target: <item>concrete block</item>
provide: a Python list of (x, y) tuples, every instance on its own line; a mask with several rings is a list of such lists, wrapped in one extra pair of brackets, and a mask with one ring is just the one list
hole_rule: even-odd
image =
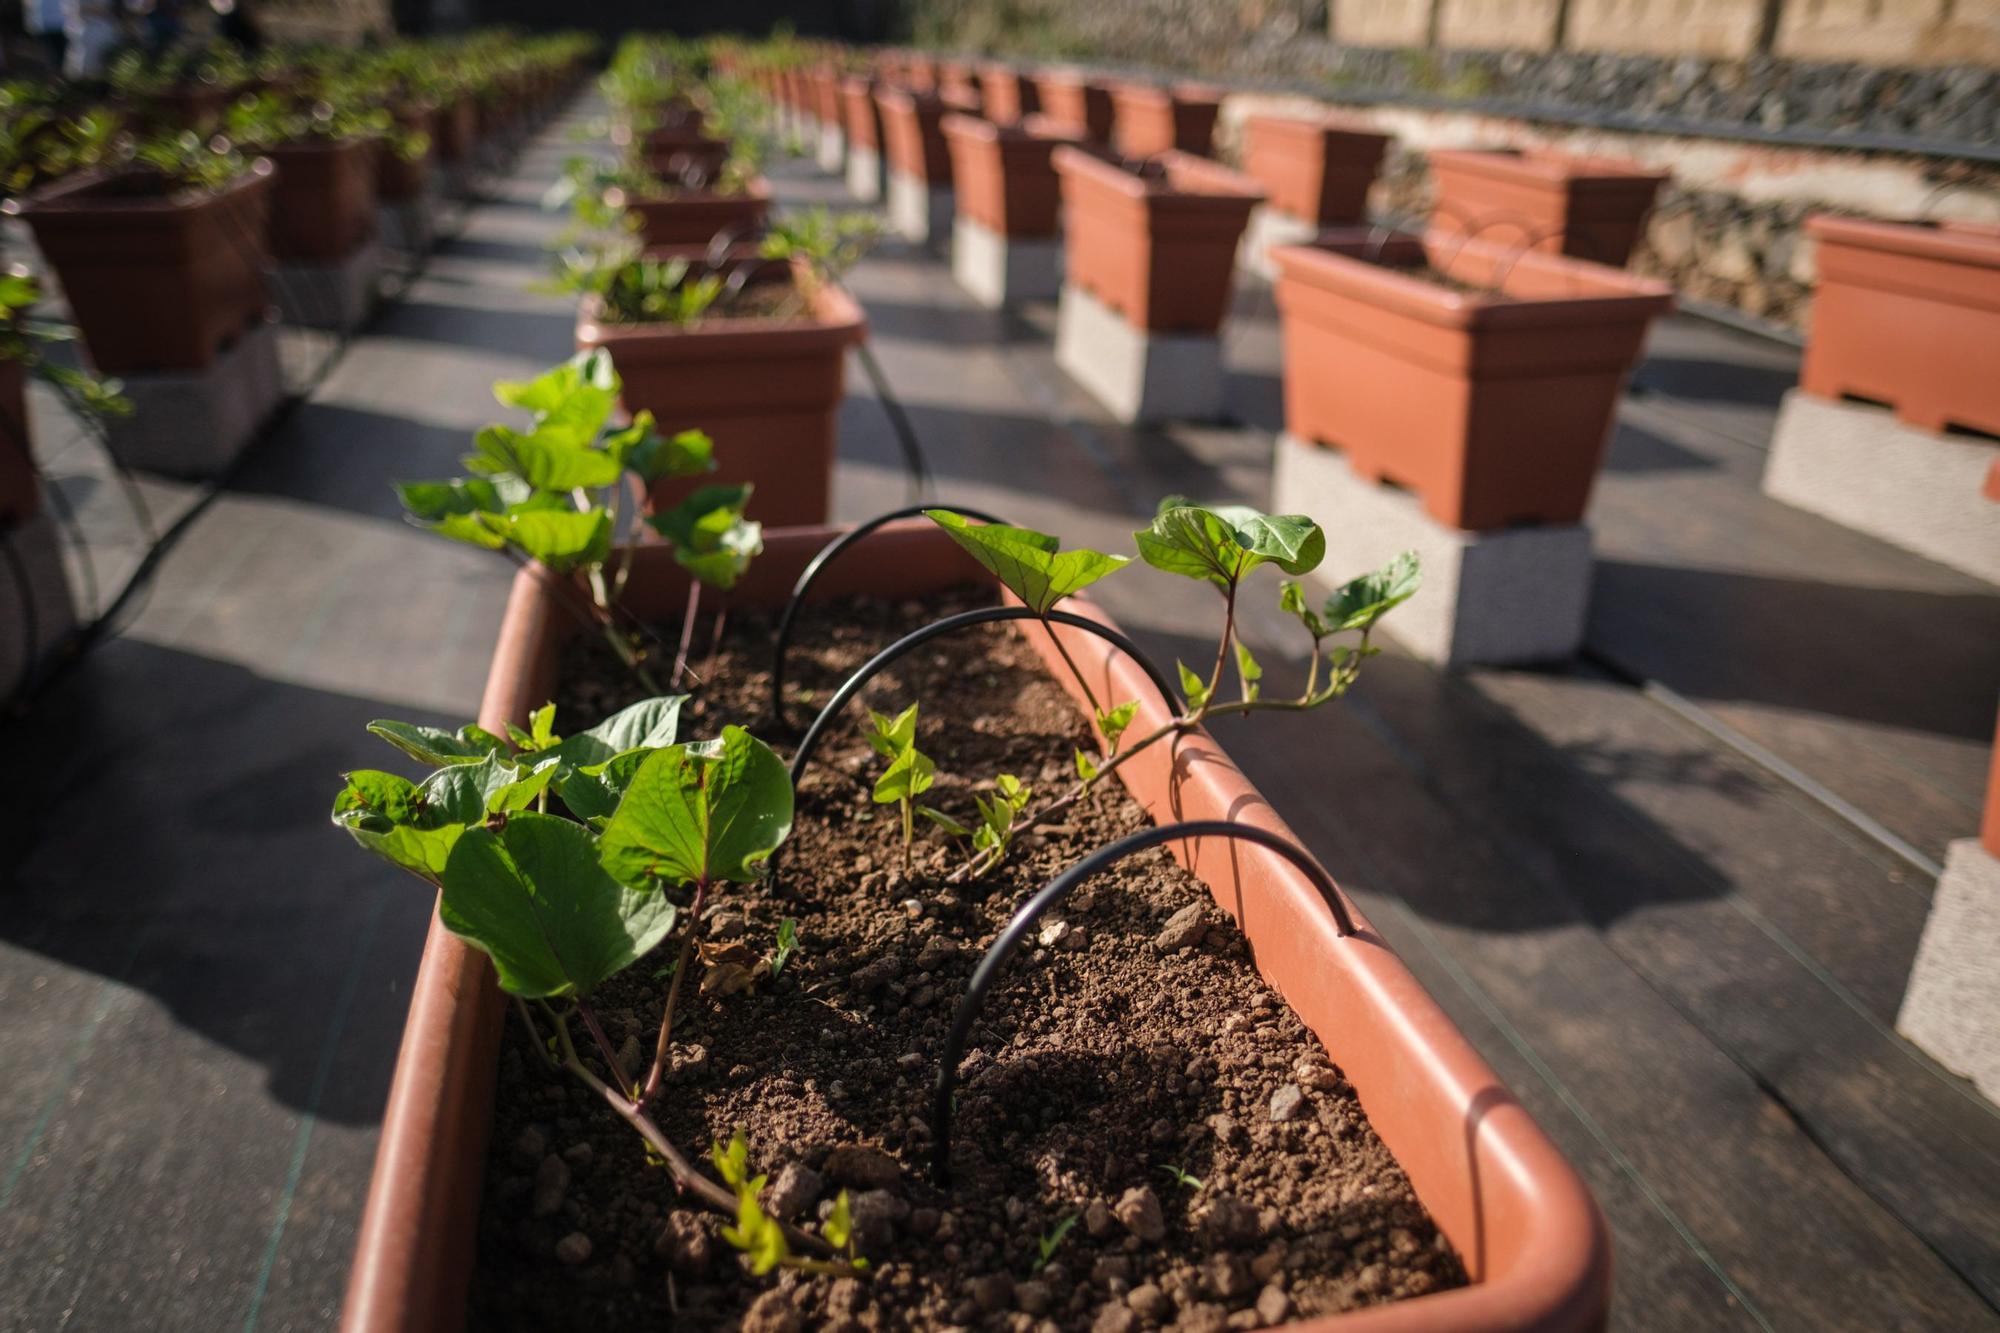
[(1783, 402), (1762, 480), (1768, 495), (1989, 581), (2000, 583), (2000, 506), (1983, 495), (1984, 482), (2000, 456), (2000, 444), (1927, 432), (1898, 421), (1889, 409), (1863, 404), (1826, 401), (1794, 388)]
[(1381, 566), (1406, 549), (1417, 552), (1423, 567), (1423, 589), (1387, 622), (1389, 634), (1417, 655), (1440, 665), (1533, 663), (1569, 658), (1582, 644), (1592, 573), (1591, 534), (1585, 525), (1549, 525), (1473, 533), (1445, 526), (1425, 512), (1415, 495), (1357, 477), (1339, 452), (1282, 434), (1277, 442), (1271, 508), (1274, 512), (1307, 514), (1323, 527), (1327, 541), (1327, 557), (1310, 579), (1326, 590), (1353, 576)]
[(844, 166), (846, 153), (844, 133), (838, 125), (822, 122), (819, 130), (816, 149), (817, 164), (821, 170), (830, 174), (840, 174)]
[(850, 146), (846, 160), (846, 184), (851, 196), (865, 202), (875, 202), (883, 199), (883, 162), (876, 148), (855, 144)]
[(0, 563), (0, 698), (33, 684), (57, 653), (66, 647), (76, 630), (78, 615), (67, 581), (59, 528), (46, 505), (20, 524), (0, 530), (0, 540), (11, 557)]
[(1061, 288), (1056, 353), (1058, 364), (1117, 418), (1128, 423), (1174, 420), (1212, 421), (1221, 417), (1225, 401), (1221, 341), (1218, 335), (1161, 334), (1136, 329), (1118, 313), (1073, 283)]
[(1019, 301), (1055, 299), (1061, 290), (1063, 247), (1060, 238), (1013, 238), (996, 232), (970, 218), (959, 216), (954, 220), (951, 259), (955, 281), (980, 304), (993, 309)]
[(1237, 263), (1239, 267), (1268, 281), (1275, 281), (1278, 272), (1269, 258), (1269, 250), (1277, 246), (1310, 243), (1318, 234), (1319, 228), (1310, 221), (1281, 212), (1267, 205), (1258, 205), (1253, 211), (1238, 248)]
[(135, 407), (131, 415), (106, 419), (108, 438), (113, 453), (129, 467), (176, 477), (205, 478), (221, 474), (232, 464), (285, 397), (276, 323), (267, 323), (241, 337), (202, 371), (130, 374), (122, 377), (122, 391)]
[(1970, 1078), (1986, 1098), (2000, 1103), (2000, 861), (1977, 838), (1952, 842), (1943, 874), (1938, 881), (1897, 1022), (1898, 1030), (1953, 1072)]
[(379, 234), (346, 259), (330, 264), (281, 263), (276, 266), (271, 283), (282, 322), (296, 327), (321, 329), (341, 333), (350, 332), (364, 322), (375, 306), (386, 252)]
[(384, 200), (377, 204), (377, 233), (386, 247), (410, 255), (427, 254), (437, 240), (438, 224), (443, 210), (444, 186), (437, 170), (426, 174), (424, 188), (420, 193), (403, 200)]
[(951, 232), (954, 214), (954, 196), (950, 187), (934, 185), (891, 167), (887, 175), (887, 213), (892, 229), (915, 244), (940, 247)]

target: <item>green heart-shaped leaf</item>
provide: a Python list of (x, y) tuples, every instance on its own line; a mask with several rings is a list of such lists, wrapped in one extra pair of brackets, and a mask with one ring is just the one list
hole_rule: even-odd
[(1322, 612), (1328, 632), (1370, 628), (1387, 612), (1416, 594), (1422, 582), (1420, 563), (1415, 551), (1405, 551), (1381, 569), (1356, 577), (1334, 591), (1327, 599)]
[(746, 883), (756, 879), (757, 869), (789, 835), (793, 812), (793, 794), (788, 770), (772, 750), (739, 727), (727, 726), (720, 740), (699, 745), (676, 745), (655, 751), (640, 767), (605, 830), (602, 847), (603, 865), (618, 881), (634, 888), (723, 880)]
[(1129, 564), (1129, 557), (1082, 548), (1060, 552), (1058, 538), (1031, 530), (1002, 524), (977, 524), (950, 510), (931, 509), (924, 512), (1037, 615), (1044, 614), (1057, 602)]
[(525, 812), (511, 816), (497, 832), (482, 825), (464, 830), (445, 865), (439, 911), (445, 927), (491, 956), (503, 990), (529, 998), (585, 994), (647, 953), (672, 930), (677, 910), (662, 894), (634, 892), (609, 877), (599, 863), (597, 840), (583, 826), (556, 816)]
[(453, 732), (440, 728), (391, 720), (378, 720), (368, 723), (367, 730), (419, 761), (434, 767), (476, 761), (490, 754), (506, 753), (506, 744), (496, 736), (475, 725), (468, 725)]
[(500, 403), (532, 412), (537, 431), (580, 447), (594, 442), (615, 406), (621, 385), (607, 352), (597, 349), (579, 354), (527, 382), (496, 382), (493, 393)]
[(743, 517), (753, 489), (749, 484), (703, 486), (671, 509), (648, 520), (651, 526), (673, 543), (675, 560), (703, 584), (725, 590), (732, 588), (753, 559), (763, 548), (761, 524)]
[(577, 441), (561, 430), (540, 429), (525, 434), (503, 425), (488, 425), (475, 434), (476, 454), (466, 460), (468, 467), (483, 473), (513, 475), (538, 490), (566, 492), (579, 488), (599, 488), (613, 484), (624, 470), (618, 457), (593, 446), (590, 440)]
[(1168, 500), (1149, 527), (1134, 534), (1140, 555), (1147, 563), (1166, 572), (1208, 581), (1227, 591), (1258, 566), (1269, 562), (1295, 576), (1311, 571), (1325, 556), (1325, 535), (1314, 521), (1301, 515), (1270, 516), (1245, 506), (1202, 507)]

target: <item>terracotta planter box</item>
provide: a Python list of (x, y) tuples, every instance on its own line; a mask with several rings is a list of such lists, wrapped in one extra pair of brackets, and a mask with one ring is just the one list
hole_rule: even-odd
[(606, 348), (623, 383), (622, 403), (628, 411), (651, 410), (664, 433), (697, 428), (713, 437), (718, 470), (697, 479), (664, 482), (652, 489), (651, 504), (668, 508), (701, 484), (750, 481), (757, 487), (748, 514), (770, 526), (800, 526), (827, 521), (847, 348), (865, 336), (864, 314), (847, 293), (833, 287), (822, 291), (811, 317), (788, 320), (710, 319), (689, 328), (601, 322), (593, 302), (585, 302), (576, 327), (578, 348)]
[(901, 89), (885, 87), (876, 91), (875, 100), (881, 116), (882, 144), (889, 169), (932, 187), (949, 187), (952, 183), (952, 162), (940, 124), (950, 110), (940, 98), (920, 95)]
[(880, 113), (875, 101), (875, 82), (855, 75), (842, 80), (843, 126), (851, 148), (861, 148), (880, 155), (882, 142)]
[(478, 107), (475, 99), (467, 95), (439, 109), (434, 126), (436, 155), (442, 162), (454, 164), (461, 162), (472, 153), (478, 139)]
[(630, 198), (615, 190), (606, 193), (607, 202), (637, 214), (641, 220), (643, 244), (649, 249), (674, 246), (705, 246), (717, 235), (726, 233), (739, 238), (761, 233), (771, 200), (770, 186), (760, 179), (750, 182), (743, 192), (729, 196), (696, 190), (664, 198)]
[[(1601, 1329), (1608, 1301), (1610, 1254), (1606, 1229), (1582, 1181), (1436, 1004), (1357, 912), (1358, 935), (1340, 938), (1313, 883), (1277, 855), (1238, 841), (1193, 840), (1169, 846), (1245, 931), (1261, 973), (1319, 1039), (1355, 1089), (1374, 1127), (1467, 1267), (1472, 1286), (1287, 1328), (1394, 1333)], [(433, 922), (416, 982), (342, 1315), (346, 1333), (440, 1333), (463, 1326), (505, 1010), (488, 960)], [(479, 719), (490, 730), (520, 723), (553, 692), (563, 643), (576, 627), (556, 579), (530, 568), (513, 585)], [(1232, 819), (1291, 836), (1256, 790), (1204, 732), (1173, 747), (1159, 747), (1120, 769), (1121, 781), (1155, 819)], [(926, 524), (903, 524), (853, 548), (815, 587), (816, 596), (918, 597), (983, 576), (949, 540)], [(738, 606), (775, 606), (832, 531), (768, 532), (766, 549), (730, 598)], [(1099, 689), (1140, 701), (1140, 729), (1165, 721), (1161, 705), (1140, 671), (1096, 637), (1064, 628), (1062, 646)], [(663, 547), (640, 547), (626, 600), (637, 615), (663, 621), (679, 615), (688, 584)], [(1051, 639), (1037, 629), (1026, 633), (1052, 671), (1074, 691)], [(1108, 621), (1082, 598), (1068, 605)]]
[(966, 61), (942, 61), (938, 67), (937, 92), (941, 99), (977, 114), (983, 113), (983, 85), (981, 73)]
[(371, 140), (356, 139), (338, 143), (307, 143), (279, 146), (265, 152), (276, 168), (269, 225), (272, 254), (278, 261), (318, 264), (339, 262), (361, 249), (375, 232), (375, 178), (377, 145)]
[(990, 120), (963, 115), (948, 115), (941, 121), (941, 131), (949, 152), (958, 215), (1004, 237), (1054, 239), (1060, 232), (1060, 186), (1052, 160), (1054, 150), (1075, 140), (1059, 131), (998, 124)]
[(21, 214), (33, 229), (42, 252), (56, 272), (95, 369), (109, 375), (204, 369), (232, 340), (265, 322), (269, 304), (264, 275), (268, 252), (266, 222), (274, 170), (262, 160), (245, 175), (212, 196), (189, 191), (177, 196), (143, 192), (144, 173), (76, 177), (46, 188), (22, 203)]
[(1074, 147), (1060, 147), (1051, 158), (1060, 179), (1065, 228), (1066, 280), (1121, 315), (1133, 328), (1149, 332), (1214, 334), (1220, 327), (1230, 300), (1235, 248), (1253, 209), (1264, 197), (1252, 180), (1228, 168), (1184, 153), (1170, 152), (1157, 159), (1158, 175), (1148, 178)]
[(424, 193), (429, 180), (431, 164), (436, 156), (436, 124), (441, 117), (432, 109), (414, 109), (398, 114), (397, 121), (407, 131), (418, 131), (432, 135), (432, 145), (423, 155), (413, 160), (405, 160), (386, 142), (376, 144), (376, 195), (379, 201), (400, 202), (417, 198)]
[(1293, 218), (1321, 227), (1366, 221), (1368, 195), (1392, 136), (1352, 126), (1330, 116), (1304, 118), (1257, 114), (1246, 119), (1243, 170), (1265, 190), (1269, 206)]
[(1431, 224), (1435, 230), (1472, 232), (1477, 239), (1511, 247), (1524, 246), (1623, 268), (1641, 234), (1658, 190), (1671, 174), (1615, 159), (1575, 157), (1546, 149), (1519, 151), (1437, 150), (1428, 155), (1436, 193)]
[(1075, 71), (1045, 70), (1034, 75), (1032, 81), (1044, 116), (1065, 130), (1086, 139), (1107, 144), (1113, 140), (1115, 114), (1110, 87)]
[(1924, 431), (1939, 432), (1955, 427), (2000, 437), (2000, 226), (1964, 224), (1924, 225), (1819, 216), (1808, 219), (1807, 230), (1817, 243), (1818, 280), (1800, 386), (1825, 399), (1856, 398), (1890, 405), (1899, 419)]
[[(1439, 233), (1423, 238), (1397, 233), (1385, 247), (1369, 228), (1324, 233), (1317, 244), (1273, 250), (1281, 275), (1275, 290), (1283, 327), (1285, 417), (1290, 435), (1340, 449), (1361, 478), (1393, 481), (1417, 493), (1428, 515), (1451, 528), (1480, 532), (1527, 523), (1576, 524), (1584, 514), (1627, 376), (1639, 356), (1650, 321), (1673, 303), (1671, 287), (1596, 265)], [(1456, 281), (1484, 286), (1500, 274), (1503, 294), (1462, 292), (1404, 270), (1438, 264)]]
[(1211, 151), (1214, 128), (1220, 108), (1220, 92), (1189, 83), (1167, 88), (1135, 83), (1119, 83), (1110, 92), (1114, 106), (1114, 142), (1119, 152), (1129, 158), (1146, 158), (1173, 150), (1206, 157)]
[(1028, 74), (1011, 65), (992, 63), (981, 67), (980, 76), (983, 97), (982, 112), (986, 118), (1002, 124), (1016, 123), (1042, 110), (1035, 82)]

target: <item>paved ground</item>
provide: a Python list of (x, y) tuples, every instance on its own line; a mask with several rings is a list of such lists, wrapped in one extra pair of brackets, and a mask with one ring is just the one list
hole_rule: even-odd
[[(1440, 673), (1392, 654), (1344, 705), (1302, 726), (1233, 725), (1224, 740), (1592, 1180), (1617, 1232), (1619, 1327), (2000, 1328), (2000, 1115), (1895, 1037), (1890, 1027), (1931, 887), (1921, 865), (1974, 827), (2000, 669), (2000, 593), (1761, 498), (1754, 485), (1774, 403), (1796, 369), (1786, 350), (1685, 320), (1663, 325), (1625, 411), (1594, 512), (1600, 559), (1588, 655), (1570, 669)], [(475, 708), (507, 570), (400, 526), (384, 481), (446, 467), (490, 409), (486, 383), (561, 357), (570, 342), (565, 302), (524, 292), (552, 224), (533, 205), (563, 152), (560, 126), (363, 338), (164, 560), (141, 614), (37, 706), (9, 767), (0, 981), (0, 1328), (324, 1328), (332, 1322), (428, 903), (331, 839), (323, 815), (339, 770), (377, 758), (360, 725), (376, 715), (458, 720)], [(1134, 433), (1109, 423), (1052, 365), (1049, 309), (999, 316), (972, 308), (937, 259), (890, 245), (854, 274), (881, 360), (938, 473), (937, 493), (1087, 542), (1121, 543), (1165, 492), (1264, 501), (1276, 405), (1276, 339), (1267, 292), (1246, 286), (1231, 339), (1233, 425)], [(839, 512), (857, 518), (904, 501), (904, 481), (882, 409), (857, 373), (843, 419)], [(1113, 610), (1157, 654), (1194, 652), (1187, 627), (1213, 619), (1200, 589), (1133, 577), (1104, 585)], [(1283, 625), (1261, 613), (1246, 632), (1280, 673)], [(788, 200), (839, 197), (800, 166), (779, 173)], [(1829, 797), (1881, 825), (1905, 852), (1840, 815)], [(1743, 741), (1764, 747), (1797, 781), (1745, 756)]]

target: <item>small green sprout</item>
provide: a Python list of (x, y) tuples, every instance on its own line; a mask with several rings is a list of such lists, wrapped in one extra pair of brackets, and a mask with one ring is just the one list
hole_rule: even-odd
[(904, 869), (908, 870), (911, 854), (915, 798), (931, 788), (935, 780), (935, 766), (932, 760), (917, 749), (915, 743), (918, 706), (913, 704), (893, 719), (871, 709), (869, 745), (890, 763), (873, 788), (873, 801), (878, 804), (897, 804), (901, 819)]
[(1198, 1191), (1204, 1187), (1204, 1180), (1190, 1173), (1179, 1163), (1158, 1166), (1158, 1170), (1172, 1178), (1176, 1184), (1191, 1190)]
[(771, 975), (775, 978), (780, 975), (784, 967), (798, 947), (797, 920), (788, 917), (781, 920), (776, 934), (776, 946), (770, 960)]
[(869, 1262), (855, 1252), (850, 1199), (845, 1189), (837, 1197), (832, 1211), (822, 1226), (822, 1237), (844, 1260), (839, 1262), (804, 1259), (793, 1254), (783, 1224), (765, 1212), (758, 1200), (769, 1176), (749, 1173), (747, 1139), (739, 1128), (726, 1148), (718, 1142), (712, 1146), (711, 1160), (736, 1199), (736, 1225), (722, 1229), (723, 1240), (745, 1255), (753, 1275), (762, 1276), (781, 1266), (810, 1273), (846, 1274), (865, 1270)]
[(1060, 1219), (1051, 1231), (1037, 1238), (1037, 1257), (1031, 1265), (1031, 1272), (1039, 1273), (1050, 1263), (1069, 1233), (1079, 1221), (1080, 1213), (1073, 1212)]

